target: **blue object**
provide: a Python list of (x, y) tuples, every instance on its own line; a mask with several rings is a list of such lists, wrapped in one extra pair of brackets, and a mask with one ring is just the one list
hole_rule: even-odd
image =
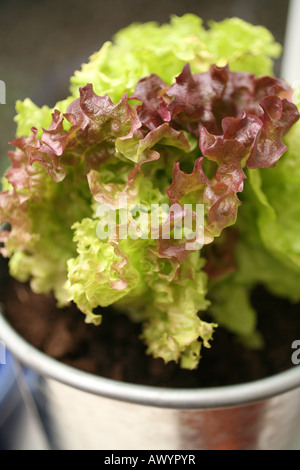
[[(20, 367), (15, 360), (13, 355), (6, 351), (4, 356), (3, 349), (0, 352), (0, 450), (19, 450), (19, 445), (34, 449), (36, 445), (44, 447), (44, 435), (45, 431), (42, 429), (40, 420), (45, 418), (36, 407), (33, 402), (39, 403), (39, 390), (41, 386), (40, 376), (32, 370), (28, 368)], [(28, 429), (33, 430), (33, 426), (35, 430), (34, 435), (28, 435)], [(37, 431), (40, 435), (37, 443), (36, 439), (37, 437), (36, 433)], [(37, 420), (37, 410), (41, 417)], [(33, 401), (29, 397), (35, 397)], [(41, 408), (43, 412), (43, 406)]]
[(8, 351), (5, 351), (5, 363), (0, 365), (0, 450), (5, 450), (9, 449), (13, 442), (18, 423), (18, 416), (24, 406), (20, 390), (18, 385), (13, 363), (13, 359), (11, 355)]
[(16, 377), (13, 368), (12, 360), (11, 356), (8, 351), (3, 352), (5, 353), (1, 353), (1, 357), (5, 357), (5, 362), (0, 364), (0, 409), (2, 412), (2, 407), (7, 399), (9, 394), (15, 386), (16, 381)]

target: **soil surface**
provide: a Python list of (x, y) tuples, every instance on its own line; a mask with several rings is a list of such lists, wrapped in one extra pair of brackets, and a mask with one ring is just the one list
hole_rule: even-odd
[(28, 286), (1, 275), (1, 300), (7, 319), (22, 336), (40, 350), (62, 362), (83, 370), (106, 377), (128, 382), (168, 387), (207, 387), (233, 384), (256, 380), (293, 367), (291, 359), (292, 351), (291, 346), (293, 341), (300, 338), (300, 305), (293, 305), (281, 299), (274, 298), (259, 286), (253, 294), (253, 304), (257, 308), (259, 321), (258, 326), (265, 339), (265, 347), (260, 350), (249, 350), (240, 343), (231, 334), (219, 327), (215, 333), (212, 349), (203, 349), (203, 355), (198, 369), (194, 371), (181, 370), (175, 363), (164, 364), (162, 360), (150, 357), (145, 354), (145, 348), (140, 338), (140, 326), (132, 323), (126, 316), (109, 309), (103, 309), (103, 323), (99, 326), (84, 324), (84, 316), (74, 305), (61, 309), (57, 309), (54, 297), (34, 294)]

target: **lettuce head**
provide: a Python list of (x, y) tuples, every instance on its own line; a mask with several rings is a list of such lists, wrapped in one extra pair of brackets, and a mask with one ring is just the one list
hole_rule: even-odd
[[(142, 324), (142, 337), (150, 354), (167, 362), (173, 361), (190, 370), (197, 367), (203, 347), (210, 347), (217, 324), (222, 324), (252, 344), (257, 344), (260, 338), (256, 331), (255, 314), (250, 304), (249, 293), (254, 283), (261, 282), (278, 294), (297, 300), (300, 276), (299, 205), (296, 195), (299, 190), (298, 170), (299, 114), (290, 85), (272, 76), (273, 59), (280, 55), (280, 47), (266, 28), (254, 26), (236, 18), (209, 23), (207, 28), (199, 17), (188, 14), (181, 17), (172, 17), (170, 23), (162, 25), (153, 22), (131, 25), (118, 33), (76, 71), (70, 81), (70, 95), (50, 110), (46, 105), (39, 109), (30, 99), (17, 103), (17, 132), (9, 155), (11, 165), (4, 177), (0, 196), (1, 254), (9, 258), (10, 274), (21, 281), (29, 281), (33, 290), (40, 293), (54, 292), (59, 306), (74, 302), (84, 315), (86, 322), (101, 326), (101, 308), (111, 305)], [(212, 321), (207, 321), (206, 312), (211, 313)]]

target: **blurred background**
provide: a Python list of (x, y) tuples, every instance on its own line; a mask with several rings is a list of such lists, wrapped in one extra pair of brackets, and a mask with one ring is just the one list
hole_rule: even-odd
[[(266, 26), (273, 34), (278, 42), (283, 44), (286, 30), (286, 22), (289, 0), (134, 0), (108, 0), (62, 0), (0, 0), (0, 79), (6, 83), (6, 105), (0, 105), (0, 171), (2, 175), (9, 162), (6, 156), (10, 141), (14, 138), (15, 130), (14, 116), (16, 100), (29, 97), (38, 105), (46, 104), (52, 106), (59, 100), (68, 96), (69, 78), (92, 53), (96, 51), (120, 29), (133, 22), (143, 22), (153, 20), (160, 23), (168, 22), (171, 14), (182, 15), (186, 13), (194, 13), (202, 17), (204, 21), (211, 19), (218, 21), (228, 17), (237, 16), (254, 24)], [(280, 59), (276, 63), (276, 74), (280, 69)]]
[[(125, 2), (121, 0), (81, 0), (0, 0), (0, 79), (6, 83), (6, 104), (0, 104), (0, 175), (4, 172), (9, 163), (6, 154), (9, 148), (9, 141), (13, 140), (16, 126), (13, 119), (15, 115), (15, 102), (29, 97), (39, 106), (46, 104), (51, 107), (59, 100), (69, 95), (69, 78), (93, 52), (98, 51), (104, 42), (111, 39), (118, 30), (133, 22), (156, 21), (160, 23), (168, 22), (171, 14), (182, 15), (186, 13), (195, 13), (205, 21), (212, 19), (218, 21), (228, 17), (237, 16), (256, 25), (263, 25), (272, 32), (276, 40), (283, 45), (285, 40), (289, 0), (129, 0)], [(32, 433), (20, 434), (20, 415), (9, 446), (19, 448), (34, 448), (37, 436)], [(279, 75), (281, 68), (281, 58), (275, 62), (275, 73)], [(0, 391), (4, 389), (4, 379), (0, 377)], [(2, 413), (0, 404), (0, 418)]]

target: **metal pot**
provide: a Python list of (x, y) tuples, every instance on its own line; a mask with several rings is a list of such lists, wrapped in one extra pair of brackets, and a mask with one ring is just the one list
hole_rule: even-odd
[[(202, 389), (170, 389), (124, 383), (98, 377), (63, 364), (38, 351), (15, 332), (0, 314), (0, 334), (8, 349), (16, 358), (21, 374), (24, 367), (29, 367), (39, 375), (38, 386), (32, 396), (51, 449), (70, 450), (111, 450), (115, 449), (130, 450), (275, 450), (300, 449), (300, 368), (295, 366), (288, 370), (272, 377), (244, 384)], [(26, 388), (26, 377), (22, 384)]]

